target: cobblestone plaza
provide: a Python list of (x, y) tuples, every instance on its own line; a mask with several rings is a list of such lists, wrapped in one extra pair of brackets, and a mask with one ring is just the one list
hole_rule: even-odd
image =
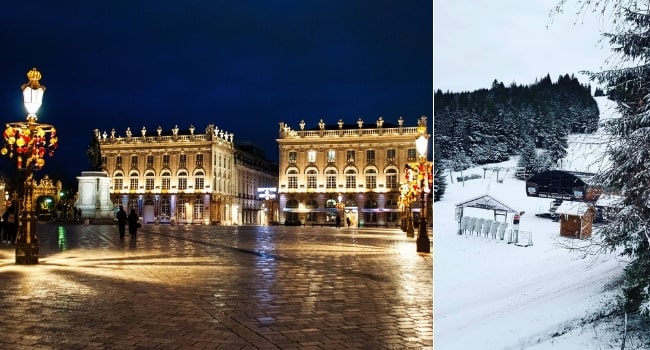
[(120, 241), (116, 225), (61, 225), (39, 223), (40, 255), (39, 265), (16, 265), (13, 245), (0, 248), (0, 307), (1, 311), (0, 348), (25, 349), (385, 349), (431, 349), (433, 341), (433, 255), (416, 253), (416, 241), (398, 229), (262, 226), (194, 226), (144, 225), (135, 240)]

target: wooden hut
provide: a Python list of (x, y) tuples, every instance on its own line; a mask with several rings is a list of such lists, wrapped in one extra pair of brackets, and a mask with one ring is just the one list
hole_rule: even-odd
[(526, 180), (526, 194), (530, 197), (549, 198), (563, 200), (591, 202), (595, 201), (602, 191), (599, 187), (594, 185), (594, 178), (596, 174), (583, 172), (556, 170), (550, 170), (532, 176)]
[(562, 236), (582, 239), (590, 237), (592, 232), (593, 220), (596, 210), (594, 206), (583, 202), (563, 201), (561, 205), (557, 208), (556, 212), (559, 216), (560, 222), (560, 235)]

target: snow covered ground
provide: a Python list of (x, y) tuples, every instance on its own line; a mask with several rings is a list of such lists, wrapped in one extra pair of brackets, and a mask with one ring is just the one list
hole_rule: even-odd
[[(525, 196), (525, 182), (513, 178), (516, 158), (497, 165), (504, 169), (499, 172), (499, 182), (495, 171), (487, 171), (485, 175), (482, 167), (465, 170), (463, 175), (478, 174), (481, 178), (458, 183), (454, 172), (454, 184), (447, 176), (447, 187), (444, 198), (434, 204), (434, 315), (435, 349), (595, 349), (620, 348), (622, 324), (611, 323), (592, 322), (611, 303), (619, 288), (619, 284), (625, 262), (616, 254), (585, 256), (581, 252), (561, 247), (585, 242), (559, 236), (559, 223), (534, 215), (548, 210), (551, 200)], [(454, 218), (456, 204), (483, 194), (489, 194), (518, 211), (524, 211), (519, 227), (520, 231), (531, 233), (533, 245), (526, 247), (508, 244), (506, 240), (457, 234), (458, 223)], [(601, 133), (595, 135), (571, 135), (570, 150), (565, 165), (565, 169), (595, 172), (607, 162), (602, 157), (606, 144), (599, 141), (607, 136)], [(494, 219), (492, 211), (470, 208), (465, 208), (464, 216)], [(600, 97), (601, 119), (611, 117), (613, 112), (610, 102)], [(512, 214), (508, 214), (507, 221), (512, 224)]]

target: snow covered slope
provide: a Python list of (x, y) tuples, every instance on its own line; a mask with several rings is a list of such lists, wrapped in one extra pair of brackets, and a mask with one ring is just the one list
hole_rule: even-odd
[[(512, 177), (513, 171), (501, 182), (497, 181), (496, 172), (487, 171), (485, 178), (458, 183), (447, 178), (447, 189), (442, 200), (434, 204), (434, 349), (594, 349), (620, 347), (619, 335), (608, 330), (608, 324), (589, 323), (611, 300), (618, 287), (615, 283), (619, 279), (625, 263), (614, 254), (589, 257), (565, 248), (581, 241), (559, 237), (559, 223), (535, 216), (535, 212), (548, 208), (551, 200), (527, 197), (525, 191), (525, 183)], [(521, 247), (493, 238), (457, 234), (458, 224), (454, 217), (456, 203), (487, 193), (519, 211), (524, 211), (520, 224), (520, 230), (531, 234), (533, 246)], [(606, 145), (602, 140), (607, 138), (606, 134), (599, 132), (593, 135), (573, 135), (570, 140), (570, 154), (565, 169), (596, 172), (607, 163), (603, 156)], [(491, 211), (476, 209), (465, 209), (464, 216), (495, 219)], [(599, 102), (602, 118), (614, 117), (612, 103), (599, 97)], [(464, 175), (475, 174), (483, 176), (484, 170), (480, 167), (463, 171)], [(516, 165), (516, 158), (498, 165), (512, 170)], [(508, 214), (507, 221), (512, 224), (512, 214)]]

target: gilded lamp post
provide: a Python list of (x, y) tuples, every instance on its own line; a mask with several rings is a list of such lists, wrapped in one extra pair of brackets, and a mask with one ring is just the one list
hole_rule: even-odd
[(39, 83), (42, 75), (36, 68), (32, 68), (27, 74), (29, 81), (21, 86), (25, 106), (28, 113), (26, 121), (6, 123), (6, 127), (3, 133), (4, 143), (3, 147), (0, 151), (1, 155), (6, 155), (15, 160), (19, 178), (18, 184), (19, 188), (17, 192), (20, 197), (15, 202), (16, 215), (18, 219), (18, 230), (16, 240), (15, 264), (38, 264), (39, 254), (38, 237), (36, 231), (36, 220), (33, 193), (34, 182), (33, 177), (33, 171), (40, 170), (45, 164), (45, 155), (52, 156), (58, 144), (55, 128), (51, 125), (38, 123), (36, 114), (42, 103), (45, 87)]
[(430, 241), (427, 232), (427, 220), (429, 211), (426, 200), (429, 194), (433, 185), (433, 171), (432, 162), (427, 161), (428, 140), (429, 136), (427, 133), (426, 117), (421, 117), (419, 123), (418, 129), (419, 135), (415, 142), (419, 158), (419, 163), (415, 165), (417, 168), (417, 180), (414, 188), (419, 191), (420, 199), (420, 213), (418, 233), (416, 242), (417, 248), (417, 252), (430, 252)]

